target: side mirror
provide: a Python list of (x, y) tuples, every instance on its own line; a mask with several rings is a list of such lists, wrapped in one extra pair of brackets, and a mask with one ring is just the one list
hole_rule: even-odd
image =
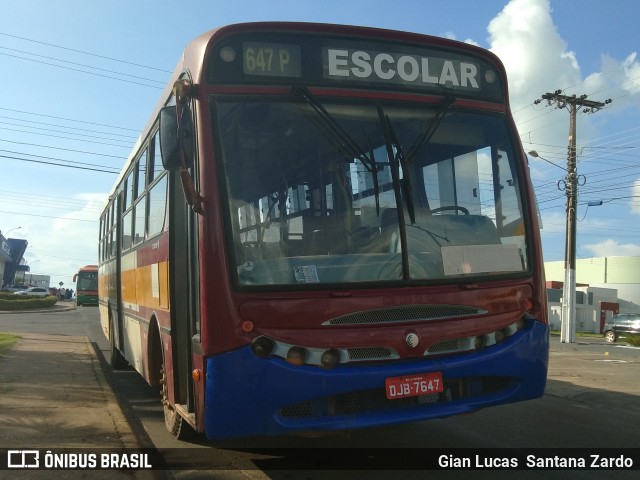
[(191, 113), (187, 107), (182, 113), (181, 131), (178, 131), (177, 112), (177, 106), (169, 106), (161, 109), (159, 121), (160, 147), (163, 166), (166, 170), (175, 170), (179, 169), (181, 165), (180, 150), (183, 149), (184, 153), (184, 157), (185, 167), (190, 167), (193, 162), (193, 155), (194, 151), (193, 146), (194, 141), (193, 134), (193, 127)]

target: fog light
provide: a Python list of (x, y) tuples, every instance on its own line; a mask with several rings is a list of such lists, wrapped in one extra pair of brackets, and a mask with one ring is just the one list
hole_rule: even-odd
[(253, 342), (251, 347), (254, 354), (261, 358), (267, 358), (271, 354), (275, 346), (274, 341), (267, 337), (263, 336), (258, 338)]
[(336, 367), (338, 364), (340, 359), (340, 355), (339, 351), (335, 349), (331, 349), (324, 352), (321, 357), (321, 366), (328, 369)]
[(486, 342), (486, 340), (484, 336), (476, 336), (474, 340), (474, 347), (476, 350), (480, 350), (481, 349), (485, 346)]
[(294, 365), (303, 365), (305, 361), (306, 357), (306, 350), (303, 348), (294, 346), (290, 348), (287, 354), (287, 361)]

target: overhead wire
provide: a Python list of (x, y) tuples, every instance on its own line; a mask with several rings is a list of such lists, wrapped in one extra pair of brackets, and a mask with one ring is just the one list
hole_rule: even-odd
[(112, 61), (130, 65), (142, 68), (154, 70), (167, 73), (173, 73), (169, 70), (163, 69), (132, 62), (128, 61), (81, 50), (67, 47), (47, 42), (40, 41), (21, 36), (9, 34), (5, 32), (0, 32), (0, 35), (34, 43), (83, 54)]

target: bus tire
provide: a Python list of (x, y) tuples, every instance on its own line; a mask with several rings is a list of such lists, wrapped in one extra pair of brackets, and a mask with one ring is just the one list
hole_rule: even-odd
[(127, 367), (128, 363), (122, 354), (116, 346), (115, 331), (113, 320), (110, 323), (109, 339), (110, 341), (109, 359), (109, 363), (114, 370), (121, 370)]
[(187, 440), (193, 436), (193, 430), (186, 420), (178, 413), (168, 400), (168, 392), (166, 371), (164, 361), (163, 362), (160, 374), (161, 379), (160, 381), (162, 388), (161, 392), (165, 423), (166, 428), (173, 436), (179, 440)]

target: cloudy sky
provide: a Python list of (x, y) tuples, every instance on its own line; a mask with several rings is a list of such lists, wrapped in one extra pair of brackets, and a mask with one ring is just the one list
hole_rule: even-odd
[[(565, 94), (588, 95), (590, 100), (614, 102), (595, 114), (579, 113), (577, 127), (578, 171), (587, 181), (580, 189), (578, 217), (578, 258), (640, 254), (640, 61), (637, 55), (640, 44), (637, 22), (640, 7), (636, 0), (451, 0), (445, 1), (419, 0), (329, 0), (245, 1), (184, 0), (179, 3), (159, 0), (93, 2), (81, 0), (22, 0), (4, 8), (0, 23), (0, 180), (0, 230), (12, 237), (28, 239), (27, 259), (33, 273), (49, 274), (55, 286), (61, 281), (68, 285), (78, 266), (97, 262), (97, 234), (99, 213), (119, 171), (187, 42), (199, 34), (221, 25), (245, 21), (276, 20), (354, 24), (410, 31), (459, 39), (493, 50), (503, 61), (508, 71), (511, 105), (525, 151), (536, 150), (541, 158), (529, 159), (542, 216), (545, 261), (564, 259), (565, 197), (556, 185), (565, 175), (569, 112), (535, 101), (544, 93), (560, 89)], [(602, 201), (602, 206), (587, 206), (589, 202)]]

